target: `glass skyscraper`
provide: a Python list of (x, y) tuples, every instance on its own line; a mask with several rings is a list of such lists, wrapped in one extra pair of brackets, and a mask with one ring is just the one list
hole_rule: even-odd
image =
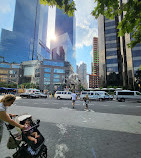
[(59, 36), (58, 36), (56, 41), (52, 41), (51, 43), (52, 59), (55, 60), (59, 60), (68, 62), (72, 65), (74, 73), (75, 71), (76, 73), (76, 61), (75, 57), (72, 43), (69, 37), (68, 33), (65, 33), (63, 34)]
[(13, 25), (13, 31), (9, 31), (4, 29), (2, 29), (1, 37), (0, 50), (0, 56), (4, 57), (5, 61), (9, 62), (13, 62), (20, 63), (23, 61), (34, 60), (38, 59), (43, 59), (46, 55), (42, 49), (43, 44), (39, 44), (42, 43), (46, 44), (47, 29), (48, 13), (48, 8), (49, 7), (40, 5), (38, 0), (34, 0), (34, 4), (32, 0), (26, 0), (22, 1), (20, 0), (16, 0), (15, 13)]
[(74, 72), (76, 72), (76, 68), (75, 51), (75, 37), (76, 27), (75, 14), (73, 17), (69, 17), (67, 14), (63, 14), (63, 10), (57, 9), (56, 7), (56, 11), (55, 28), (55, 33), (59, 40), (59, 41), (54, 42), (52, 46), (51, 47), (53, 50), (55, 47), (59, 47), (59, 43), (61, 44), (60, 46), (62, 46), (63, 43), (63, 46), (65, 54), (65, 61), (71, 62), (70, 63), (72, 66), (74, 70)]
[(132, 89), (134, 87), (135, 77), (134, 75), (139, 68), (141, 64), (141, 44), (137, 44), (133, 49), (129, 48), (128, 48), (127, 44), (130, 43), (131, 39), (131, 35), (129, 33), (127, 36), (127, 34), (123, 37), (118, 37), (118, 31), (117, 27), (119, 22), (120, 22), (122, 17), (116, 17), (112, 20), (107, 19), (106, 20), (104, 16), (99, 16), (98, 26), (99, 34), (98, 33), (99, 39), (99, 62), (100, 60), (99, 67), (99, 72), (100, 82), (101, 86), (102, 86), (106, 85), (107, 81), (107, 77), (110, 73), (114, 72), (119, 75), (119, 83), (124, 86)]

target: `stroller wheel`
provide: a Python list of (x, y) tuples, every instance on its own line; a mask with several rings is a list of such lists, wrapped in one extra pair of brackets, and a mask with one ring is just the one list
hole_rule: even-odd
[(40, 158), (47, 158), (47, 148), (44, 144), (42, 147), (42, 151), (40, 155)]

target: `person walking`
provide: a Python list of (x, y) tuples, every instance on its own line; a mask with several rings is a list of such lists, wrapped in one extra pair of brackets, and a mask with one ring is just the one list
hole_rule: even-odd
[(1, 142), (3, 131), (3, 121), (7, 122), (12, 125), (22, 129), (25, 129), (24, 125), (19, 124), (15, 122), (15, 121), (10, 118), (10, 116), (15, 117), (16, 115), (11, 114), (7, 114), (6, 109), (12, 105), (16, 99), (16, 97), (14, 95), (10, 94), (6, 95), (0, 100), (0, 144)]
[(85, 106), (85, 110), (88, 110), (88, 106), (89, 102), (90, 98), (89, 100), (88, 94), (83, 98)]
[(76, 98), (77, 100), (77, 97), (74, 91), (73, 90), (72, 97), (72, 108), (74, 109)]

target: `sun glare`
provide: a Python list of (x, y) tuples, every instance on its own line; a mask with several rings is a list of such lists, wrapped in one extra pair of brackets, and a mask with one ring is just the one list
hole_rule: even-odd
[(56, 41), (56, 39), (57, 39), (55, 34), (51, 34), (53, 35), (50, 35), (50, 39), (54, 41)]
[(55, 41), (56, 40), (55, 31), (55, 21), (56, 11), (56, 7), (49, 7), (49, 10), (48, 15), (49, 13), (48, 17), (48, 21), (47, 34), (47, 43), (46, 44), (49, 49), (50, 47), (50, 43), (51, 41)]

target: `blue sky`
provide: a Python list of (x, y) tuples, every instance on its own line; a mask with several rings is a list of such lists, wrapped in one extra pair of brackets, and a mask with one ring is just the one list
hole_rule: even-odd
[(15, 0), (0, 0), (0, 35), (1, 33), (1, 28), (7, 29), (12, 31), (13, 27), (14, 12), (15, 8)]
[[(87, 70), (90, 75), (91, 71), (92, 53), (92, 47), (93, 37), (96, 36), (97, 38), (98, 34), (98, 27), (97, 20), (92, 16), (90, 14), (93, 9), (95, 5), (94, 0), (75, 0), (77, 10), (76, 13), (76, 59), (77, 65), (79, 65), (83, 62), (87, 64)], [(1, 28), (12, 30), (13, 28), (13, 24), (15, 5), (15, 0), (0, 0), (0, 34), (1, 32)]]
[(90, 75), (91, 72), (91, 68), (92, 56), (92, 52), (93, 46), (92, 48), (93, 38), (94, 36), (98, 37), (98, 24), (96, 19), (90, 14), (92, 10), (93, 10), (96, 5), (94, 2), (94, 0), (75, 0), (77, 10), (76, 13), (76, 60), (78, 65), (83, 62), (87, 64), (87, 70)]

